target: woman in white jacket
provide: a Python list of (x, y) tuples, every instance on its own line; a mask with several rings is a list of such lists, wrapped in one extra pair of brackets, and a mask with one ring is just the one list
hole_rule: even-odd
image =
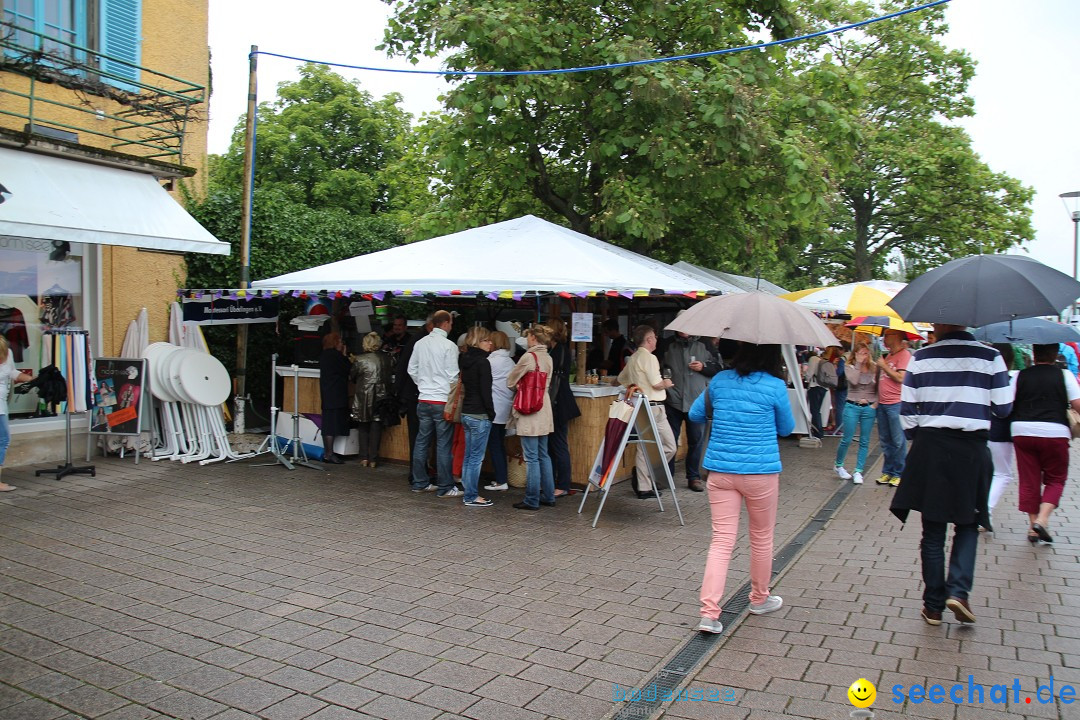
[(506, 380), (515, 363), (510, 353), (510, 343), (507, 335), (499, 330), (490, 334), (494, 349), (487, 358), (491, 367), (492, 383), (492, 395), (496, 413), (488, 439), (487, 454), (491, 460), (495, 474), (495, 480), (483, 488), (488, 491), (498, 491), (507, 490), (507, 459), (505, 447), (506, 425), (509, 420), (515, 391), (507, 387)]

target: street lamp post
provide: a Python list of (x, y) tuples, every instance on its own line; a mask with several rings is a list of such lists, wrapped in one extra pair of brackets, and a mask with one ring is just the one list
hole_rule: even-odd
[[(1078, 279), (1078, 256), (1080, 254), (1080, 191), (1073, 191), (1060, 194), (1059, 196), (1066, 208), (1074, 225), (1074, 258), (1073, 275), (1074, 279)], [(1076, 314), (1077, 305), (1075, 300), (1070, 309), (1069, 323), (1071, 324)]]

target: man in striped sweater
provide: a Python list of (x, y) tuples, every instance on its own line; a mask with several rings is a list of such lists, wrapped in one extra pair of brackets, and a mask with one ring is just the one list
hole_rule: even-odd
[[(977, 342), (964, 326), (934, 324), (937, 342), (918, 351), (906, 371), (901, 396), (901, 421), (911, 446), (901, 483), (889, 509), (903, 522), (911, 509), (921, 512), (923, 531), (920, 548), (924, 586), (922, 618), (930, 625), (941, 625), (942, 611), (948, 607), (962, 624), (976, 622), (968, 600), (973, 581), (979, 524), (991, 530), (987, 508), (987, 498), (993, 470), (988, 440), (991, 415), (1004, 418), (1012, 411), (1013, 392), (1006, 366), (997, 350)], [(955, 529), (947, 579), (945, 575), (944, 548), (948, 524), (953, 522)]]

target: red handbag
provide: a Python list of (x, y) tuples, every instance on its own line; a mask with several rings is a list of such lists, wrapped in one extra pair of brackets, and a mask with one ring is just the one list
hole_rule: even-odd
[(517, 384), (517, 390), (514, 400), (513, 408), (521, 415), (529, 415), (534, 414), (542, 409), (547, 392), (547, 374), (539, 369), (539, 364), (535, 354), (532, 354), (534, 361), (537, 365), (535, 369), (524, 374)]

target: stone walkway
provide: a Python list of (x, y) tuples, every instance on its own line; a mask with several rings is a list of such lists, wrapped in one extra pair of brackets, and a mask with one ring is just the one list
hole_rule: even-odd
[[(613, 701), (613, 685), (639, 687), (696, 633), (697, 597), (709, 533), (707, 498), (679, 487), (686, 527), (621, 486), (614, 489), (596, 530), (577, 511), (578, 497), (532, 514), (511, 508), (521, 491), (497, 494), (493, 509), (464, 508), (459, 501), (409, 493), (400, 467), (360, 468), (354, 462), (323, 472), (237, 464), (201, 466), (99, 459), (97, 477), (33, 478), (33, 468), (5, 468), (4, 479), (20, 489), (0, 496), (0, 718), (36, 718), (342, 720), (351, 718), (513, 720), (520, 718), (600, 719), (624, 707)], [(1080, 684), (1080, 603), (1073, 591), (1080, 577), (1074, 546), (1076, 503), (1070, 499), (1055, 518), (1056, 546), (1029, 548), (1012, 490), (999, 505), (998, 536), (984, 539), (974, 598), (977, 626), (929, 628), (918, 618), (917, 522), (905, 530), (886, 512), (889, 491), (869, 484), (855, 491), (838, 515), (776, 582), (787, 606), (775, 616), (751, 617), (732, 628), (687, 686), (732, 690), (733, 702), (676, 701), (665, 709), (668, 718), (848, 717), (845, 689), (861, 675), (881, 686), (874, 716), (992, 717), (1003, 705), (892, 704), (890, 687), (939, 678), (950, 683), (971, 674), (986, 687), (1018, 677), (1027, 692), (1053, 672), (1056, 683)], [(804, 450), (786, 440), (777, 546), (793, 536), (836, 490), (831, 439), (823, 450)], [(1070, 705), (1009, 706), (1009, 717), (1080, 717)], [(746, 580), (746, 547), (733, 560), (730, 591)]]

